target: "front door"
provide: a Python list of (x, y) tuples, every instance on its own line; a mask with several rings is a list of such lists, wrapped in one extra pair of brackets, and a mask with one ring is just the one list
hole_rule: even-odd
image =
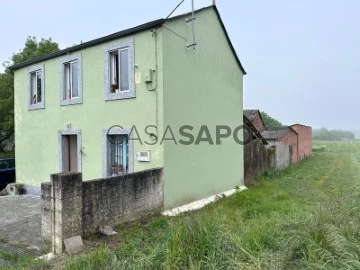
[(63, 135), (62, 138), (62, 145), (63, 147), (62, 152), (63, 156), (62, 158), (63, 162), (63, 166), (62, 171), (65, 172), (78, 172), (78, 156), (79, 154), (77, 150), (78, 149), (77, 140), (77, 135)]

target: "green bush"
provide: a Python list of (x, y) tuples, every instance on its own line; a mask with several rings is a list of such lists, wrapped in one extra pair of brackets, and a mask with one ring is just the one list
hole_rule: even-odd
[(312, 146), (312, 151), (315, 152), (324, 152), (326, 150), (326, 146), (324, 145), (319, 145), (321, 146), (315, 145)]

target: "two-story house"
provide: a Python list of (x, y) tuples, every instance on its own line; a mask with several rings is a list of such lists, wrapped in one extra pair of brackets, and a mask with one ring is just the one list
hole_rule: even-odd
[[(239, 142), (242, 138), (242, 132), (233, 132), (242, 123), (243, 105), (243, 76), (245, 72), (232, 45), (216, 7), (211, 6), (196, 11), (194, 21), (191, 13), (167, 19), (157, 20), (87, 42), (11, 67), (15, 77), (16, 180), (25, 184), (26, 192), (39, 194), (41, 182), (49, 181), (50, 174), (60, 172), (82, 172), (84, 181), (93, 179), (158, 167), (164, 167), (164, 203), (166, 209), (177, 206), (243, 185), (244, 170), (243, 147)], [(222, 140), (216, 141), (216, 134)], [(191, 23), (195, 23), (195, 33)]]

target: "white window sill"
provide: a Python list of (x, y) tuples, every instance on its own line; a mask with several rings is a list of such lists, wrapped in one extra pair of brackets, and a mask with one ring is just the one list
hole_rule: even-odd
[(126, 91), (120, 91), (112, 93), (105, 93), (104, 97), (105, 101), (116, 100), (126, 99), (135, 98), (135, 91), (128, 90)]
[(82, 104), (82, 99), (81, 97), (77, 97), (77, 98), (68, 99), (64, 100), (61, 101), (61, 106), (64, 106), (78, 104)]
[(28, 105), (28, 109), (29, 111), (34, 110), (45, 109), (45, 107), (44, 102), (39, 102), (35, 104), (30, 104)]

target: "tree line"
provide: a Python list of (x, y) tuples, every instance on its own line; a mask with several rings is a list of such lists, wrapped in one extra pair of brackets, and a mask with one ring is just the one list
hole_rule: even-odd
[(355, 139), (355, 135), (353, 132), (341, 130), (328, 130), (328, 129), (324, 127), (320, 129), (314, 129), (313, 132), (313, 139), (316, 140), (330, 140), (334, 141), (345, 140), (353, 140)]
[(276, 127), (281, 127), (284, 125), (276, 119), (272, 117), (268, 114), (267, 113), (262, 111), (261, 114), (261, 116), (263, 120), (265, 127), (269, 128)]
[[(328, 130), (328, 129), (324, 127), (320, 129), (314, 129), (312, 132), (314, 141), (315, 140), (329, 140), (333, 141), (348, 140), (354, 140), (356, 137), (355, 132), (348, 131), (342, 130)], [(279, 127), (283, 126), (282, 123), (265, 112), (261, 112), (261, 115), (264, 122), (265, 127), (269, 128), (274, 127)], [(359, 132), (359, 138), (360, 136), (360, 130)]]

